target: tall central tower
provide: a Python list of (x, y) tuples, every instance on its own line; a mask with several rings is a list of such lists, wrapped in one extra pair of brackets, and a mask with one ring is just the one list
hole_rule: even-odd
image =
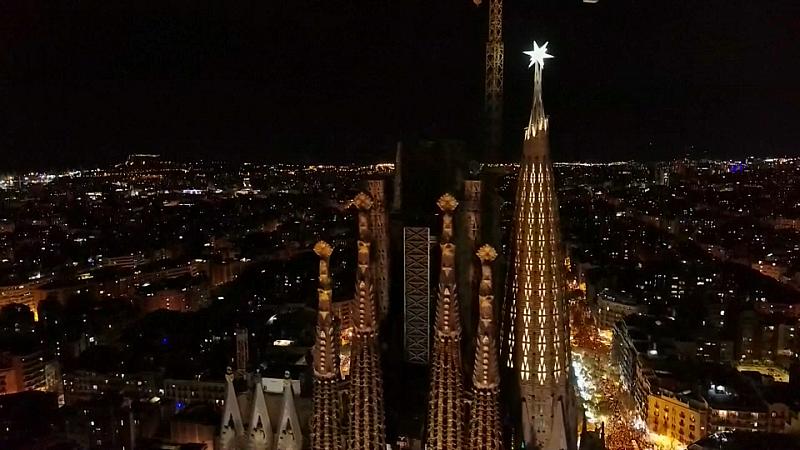
[(488, 128), (488, 158), (488, 162), (493, 162), (498, 158), (502, 139), (503, 91), (504, 46), (502, 33), (503, 15), (503, 5), (502, 0), (489, 0), (489, 31), (486, 46), (485, 105)]
[(534, 42), (534, 51), (526, 52), (531, 58), (531, 65), (534, 69), (534, 90), (532, 111), (525, 133), (522, 159), (519, 170), (513, 220), (512, 253), (510, 272), (510, 288), (507, 294), (505, 314), (504, 364), (513, 372), (519, 400), (521, 423), (517, 424), (516, 441), (523, 440), (527, 449), (532, 447), (544, 450), (575, 450), (577, 436), (574, 392), (571, 379), (568, 313), (565, 298), (565, 268), (560, 236), (558, 207), (549, 148), (548, 125), (542, 102), (542, 70), (545, 59), (552, 57), (546, 53), (547, 43), (541, 48)]

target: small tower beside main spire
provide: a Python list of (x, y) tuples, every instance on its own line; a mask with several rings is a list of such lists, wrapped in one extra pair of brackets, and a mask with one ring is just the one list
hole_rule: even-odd
[(435, 450), (460, 450), (464, 448), (464, 404), (461, 356), (461, 339), (462, 331), (459, 305), (456, 289), (455, 256), (455, 246), (453, 242), (453, 214), (459, 202), (451, 195), (446, 193), (436, 203), (442, 211), (441, 258), (438, 295), (435, 324), (427, 425), (426, 449)]
[(476, 253), (481, 262), (481, 278), (479, 290), (479, 322), (477, 327), (473, 379), (473, 400), (470, 421), (469, 450), (501, 450), (503, 446), (499, 404), (500, 380), (498, 361), (498, 349), (496, 338), (495, 313), (491, 265), (498, 255), (492, 246), (484, 245)]
[(319, 304), (317, 317), (316, 340), (313, 352), (313, 372), (314, 376), (313, 395), (313, 408), (310, 431), (312, 450), (342, 450), (341, 434), (339, 427), (339, 396), (337, 391), (338, 373), (336, 350), (336, 338), (331, 307), (332, 297), (332, 282), (329, 269), (330, 259), (333, 249), (326, 241), (319, 241), (314, 247), (314, 252), (320, 257), (319, 270), (319, 283), (318, 294)]
[(373, 203), (369, 195), (361, 192), (352, 201), (358, 212), (358, 242), (356, 284), (356, 302), (354, 314), (354, 329), (351, 347), (350, 384), (350, 404), (349, 441), (348, 450), (384, 450), (386, 446), (383, 384), (378, 337), (377, 310), (373, 289), (370, 261), (371, 235), (369, 221), (369, 212)]

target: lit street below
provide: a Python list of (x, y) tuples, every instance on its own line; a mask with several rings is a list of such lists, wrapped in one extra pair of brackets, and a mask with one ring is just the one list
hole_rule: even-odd
[(604, 423), (607, 450), (682, 450), (687, 448), (682, 444), (665, 436), (648, 432), (645, 422), (635, 411), (632, 400), (620, 382), (618, 368), (611, 360), (611, 331), (600, 330), (594, 323), (584, 301), (580, 299), (572, 304), (571, 338), (572, 344), (572, 362), (580, 398), (589, 430), (597, 429)]

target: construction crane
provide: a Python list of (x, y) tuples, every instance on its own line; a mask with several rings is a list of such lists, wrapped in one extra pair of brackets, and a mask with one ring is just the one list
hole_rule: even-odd
[[(485, 74), (485, 109), (487, 124), (487, 161), (498, 159), (502, 138), (503, 92), (503, 82), (504, 48), (502, 32), (503, 26), (503, 7), (502, 0), (489, 0), (489, 27), (486, 45)], [(472, 0), (477, 7), (482, 4), (482, 0)]]
[[(489, 26), (486, 47), (485, 74), (485, 108), (487, 127), (487, 161), (497, 160), (499, 155), (502, 143), (503, 97), (504, 57), (503, 30), (503, 0), (489, 0)], [(476, 6), (480, 6), (484, 0), (472, 0)], [(599, 0), (583, 0), (584, 3), (597, 3)]]

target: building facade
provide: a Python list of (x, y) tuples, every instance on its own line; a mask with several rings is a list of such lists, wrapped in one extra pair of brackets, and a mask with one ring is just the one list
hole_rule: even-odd
[(612, 329), (615, 323), (631, 315), (638, 314), (642, 314), (647, 312), (647, 306), (637, 303), (631, 298), (623, 294), (614, 292), (605, 289), (598, 293), (596, 299), (596, 308), (595, 308), (598, 327), (605, 329)]
[(658, 434), (665, 435), (684, 444), (689, 444), (698, 440), (708, 434), (708, 426), (710, 411), (704, 402), (690, 399), (667, 392), (662, 392), (648, 395), (647, 424), (649, 430)]

